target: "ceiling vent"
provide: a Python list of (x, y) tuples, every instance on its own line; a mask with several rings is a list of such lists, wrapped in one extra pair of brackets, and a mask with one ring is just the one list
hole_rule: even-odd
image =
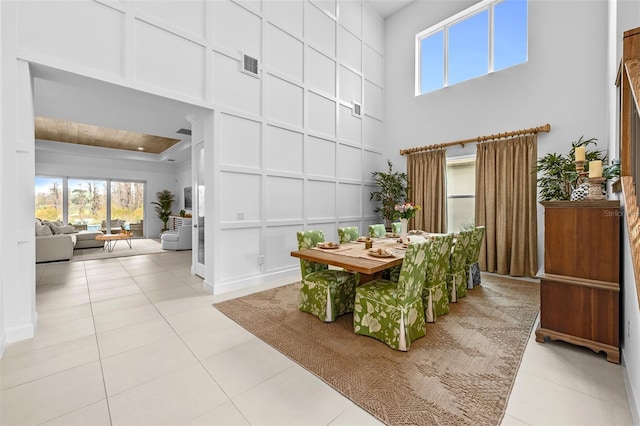
[(170, 158), (166, 160), (169, 162), (174, 162), (175, 160), (176, 159), (172, 159)]
[(241, 70), (242, 72), (257, 78), (259, 78), (259, 60), (243, 53), (241, 54), (242, 60), (242, 66)]
[(191, 130), (183, 128), (181, 128), (175, 133), (179, 134), (183, 134), (186, 135), (191, 136), (192, 134)]
[(362, 107), (360, 103), (354, 101), (353, 104), (352, 111), (352, 115), (355, 117), (361, 118), (362, 116)]

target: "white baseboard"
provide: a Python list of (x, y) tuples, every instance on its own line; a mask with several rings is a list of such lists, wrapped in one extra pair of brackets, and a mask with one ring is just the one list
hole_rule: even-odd
[(247, 288), (270, 284), (275, 282), (283, 284), (299, 281), (300, 279), (300, 271), (298, 267), (290, 269), (253, 277), (236, 280), (213, 285), (213, 294), (220, 294)]

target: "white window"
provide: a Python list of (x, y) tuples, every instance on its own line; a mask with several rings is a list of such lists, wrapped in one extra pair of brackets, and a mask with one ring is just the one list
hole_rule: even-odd
[(527, 0), (483, 0), (475, 5), (416, 35), (416, 95), (427, 93), (441, 88), (507, 68), (528, 61), (528, 12)]
[(447, 159), (447, 220), (448, 228), (447, 232), (456, 233), (463, 229), (468, 229), (475, 226), (475, 157), (471, 157), (455, 158)]

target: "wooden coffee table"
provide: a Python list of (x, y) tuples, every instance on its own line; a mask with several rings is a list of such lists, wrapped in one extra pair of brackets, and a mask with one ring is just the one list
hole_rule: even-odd
[(119, 234), (107, 234), (97, 235), (95, 239), (97, 240), (104, 241), (103, 251), (107, 247), (108, 252), (112, 252), (116, 245), (117, 241), (123, 240), (126, 241), (131, 250), (132, 247), (132, 241), (131, 243), (132, 235), (130, 234), (121, 233)]

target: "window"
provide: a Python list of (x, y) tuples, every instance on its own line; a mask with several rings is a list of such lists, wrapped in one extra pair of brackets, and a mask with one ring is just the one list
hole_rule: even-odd
[(475, 157), (467, 157), (463, 158), (447, 159), (447, 214), (448, 232), (452, 233), (456, 233), (463, 229), (467, 229), (475, 225)]
[(35, 183), (35, 217), (40, 219), (53, 221), (58, 220), (74, 225), (79, 229), (96, 230), (104, 229), (102, 224), (109, 225), (112, 220), (118, 219), (122, 220), (124, 229), (129, 230), (132, 223), (139, 224), (144, 218), (144, 205), (145, 183), (132, 181), (119, 181), (107, 179), (79, 179), (63, 177), (54, 177), (36, 176)]
[(35, 217), (39, 219), (52, 221), (63, 220), (64, 213), (63, 210), (63, 179), (37, 176), (35, 180)]
[(528, 18), (527, 0), (485, 0), (416, 35), (416, 95), (427, 93), (441, 88), (507, 68), (527, 61)]

